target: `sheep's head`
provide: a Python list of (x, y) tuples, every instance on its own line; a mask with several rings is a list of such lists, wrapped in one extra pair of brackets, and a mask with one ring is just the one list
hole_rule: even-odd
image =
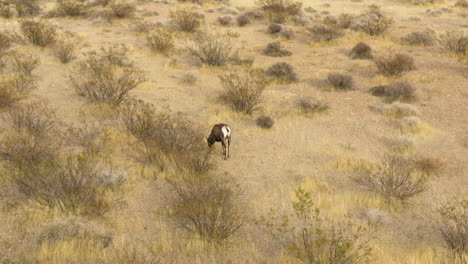
[(216, 142), (215, 141), (214, 137), (211, 137), (211, 136), (207, 138), (206, 141), (208, 145), (208, 147), (210, 147), (211, 149), (212, 145)]

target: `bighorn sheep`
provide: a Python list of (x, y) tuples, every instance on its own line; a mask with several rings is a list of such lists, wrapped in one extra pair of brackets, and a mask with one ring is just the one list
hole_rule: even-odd
[(223, 153), (225, 157), (225, 159), (229, 158), (229, 154), (231, 139), (231, 129), (228, 125), (224, 124), (217, 124), (213, 126), (211, 133), (207, 139), (208, 145), (211, 149), (212, 145), (216, 142), (221, 142), (223, 149)]

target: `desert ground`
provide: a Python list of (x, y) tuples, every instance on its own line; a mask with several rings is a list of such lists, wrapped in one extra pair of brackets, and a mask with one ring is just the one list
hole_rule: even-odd
[[(468, 263), (468, 1), (350, 0), (258, 1), (248, 0), (214, 1), (164, 1), (0, 0), (0, 86), (1, 92), (0, 263), (286, 263), (339, 264), (360, 263), (405, 264)], [(205, 142), (214, 124), (225, 123), (232, 129), (229, 159), (224, 159), (220, 142), (209, 148)], [(377, 66), (397, 54), (410, 61), (395, 73), (383, 70)], [(354, 58), (353, 47), (362, 42), (371, 47), (371, 57)], [(267, 44), (279, 41), (288, 55), (275, 56), (265, 52)], [(366, 31), (365, 18), (381, 27), (376, 34)], [(284, 62), (291, 67), (272, 74), (269, 66)], [(239, 87), (258, 92), (256, 97), (251, 94), (228, 94)], [(242, 107), (242, 100), (257, 100), (251, 112)], [(425, 37), (421, 43), (405, 37), (416, 31)], [(195, 24), (193, 31), (184, 29), (183, 23)], [(115, 89), (129, 89), (116, 96)], [(348, 14), (351, 21), (347, 24), (343, 15)], [(190, 15), (190, 22), (180, 19)], [(216, 65), (221, 56), (226, 60)], [(246, 24), (239, 24), (243, 15)]]

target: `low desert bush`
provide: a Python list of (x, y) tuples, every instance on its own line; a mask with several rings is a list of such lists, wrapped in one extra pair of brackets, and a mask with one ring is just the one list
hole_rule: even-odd
[(329, 85), (330, 85), (336, 90), (352, 90), (353, 88), (353, 80), (352, 76), (344, 74), (336, 73), (330, 73), (327, 78)]
[(35, 56), (30, 54), (20, 53), (15, 52), (10, 55), (11, 60), (12, 68), (15, 72), (22, 74), (28, 77), (32, 77), (33, 75), (33, 71), (37, 68), (40, 63), (39, 59)]
[(330, 41), (337, 38), (342, 37), (343, 35), (342, 31), (338, 26), (334, 25), (318, 24), (319, 25), (314, 25), (313, 27), (308, 29), (309, 31), (312, 35), (313, 40), (318, 41)]
[(249, 72), (244, 73), (229, 73), (218, 76), (225, 91), (224, 98), (225, 100), (235, 111), (247, 114), (251, 114), (258, 109), (262, 101), (262, 94), (267, 84), (263, 78), (257, 76)]
[(279, 62), (270, 66), (265, 73), (266, 73), (267, 76), (271, 76), (277, 80), (285, 82), (293, 82), (297, 80), (297, 77), (293, 67), (289, 64), (285, 62)]
[(89, 10), (89, 6), (87, 2), (86, 1), (74, 0), (58, 0), (56, 5), (55, 10), (52, 11), (54, 17), (55, 16), (65, 16), (76, 17), (83, 16), (87, 15)]
[(281, 42), (277, 41), (267, 44), (265, 49), (263, 50), (263, 54), (268, 55), (266, 56), (278, 57), (291, 56), (292, 54), (293, 53), (289, 51), (282, 48)]
[(290, 18), (297, 15), (300, 11), (302, 6), (302, 2), (297, 1), (293, 0), (256, 0), (255, 4), (256, 3), (264, 13), (267, 19), (272, 23), (277, 23), (281, 24), (285, 22)]
[(438, 208), (438, 217), (435, 223), (434, 227), (444, 241), (448, 249), (460, 255), (467, 254), (468, 252), (468, 202), (467, 198), (462, 200), (454, 201), (449, 202)]
[(0, 17), (2, 17), (8, 19), (14, 16), (14, 13), (13, 8), (8, 2), (4, 1), (0, 1)]
[(68, 32), (59, 37), (54, 44), (54, 53), (57, 58), (63, 63), (65, 64), (70, 62), (76, 58), (77, 49), (79, 44), (79, 41), (74, 37), (76, 36), (72, 33)]
[(372, 52), (372, 48), (367, 44), (363, 42), (360, 42), (356, 44), (351, 51), (350, 56), (353, 59), (372, 59), (373, 57)]
[(372, 88), (371, 91), (372, 95), (384, 97), (387, 102), (401, 101), (402, 102), (410, 102), (416, 100), (415, 89), (410, 83), (404, 81), (400, 81), (387, 85), (377, 86)]
[(241, 200), (241, 193), (239, 187), (231, 178), (226, 175), (217, 175), (205, 174), (201, 175), (183, 174), (176, 178), (169, 180), (173, 193), (169, 204), (171, 209), (169, 216), (175, 225), (213, 244), (220, 244), (224, 242), (238, 231), (246, 221), (246, 217), (244, 212), (245, 208)]
[(347, 14), (341, 14), (338, 18), (337, 25), (342, 28), (344, 29), (348, 29), (349, 28), (353, 25), (355, 21), (355, 17), (353, 15)]
[(249, 16), (245, 14), (241, 15), (236, 18), (237, 24), (241, 27), (243, 27), (251, 23), (251, 20)]
[(384, 75), (391, 76), (401, 76), (405, 72), (410, 71), (415, 69), (414, 59), (407, 55), (399, 53), (388, 52), (388, 54), (383, 56), (378, 57), (375, 59), (375, 63), (380, 73)]
[(286, 39), (291, 39), (293, 38), (295, 34), (293, 30), (289, 28), (283, 28), (280, 32), (279, 34)]
[(108, 47), (103, 47), (96, 51), (88, 52), (87, 54), (90, 59), (97, 60), (106, 61), (112, 64), (122, 67), (132, 67), (133, 63), (128, 56), (129, 50), (127, 46), (123, 44), (115, 44)]
[(427, 187), (427, 178), (419, 175), (413, 175), (412, 172), (414, 168), (412, 162), (400, 156), (394, 155), (386, 157), (377, 167), (376, 171), (372, 173), (364, 173), (356, 175), (354, 179), (357, 183), (366, 187), (372, 191), (378, 193), (388, 200), (394, 200), (405, 201), (425, 191)]
[(464, 8), (468, 9), (468, 1), (466, 0), (458, 0), (455, 4), (456, 7)]
[(12, 3), (15, 7), (17, 13), (19, 17), (30, 16), (34, 16), (39, 14), (41, 10), (41, 7), (38, 0), (13, 0)]
[(193, 57), (201, 63), (212, 66), (223, 66), (230, 62), (234, 58), (233, 47), (230, 40), (224, 36), (211, 35), (205, 34), (200, 34), (193, 38), (192, 43), (187, 46), (190, 53)]
[(433, 44), (434, 43), (434, 39), (430, 33), (425, 31), (421, 31), (423, 32), (414, 32), (407, 35), (401, 38), (402, 42), (411, 45), (428, 46)]
[(203, 19), (203, 18), (196, 13), (193, 9), (183, 8), (185, 9), (179, 9), (173, 12), (171, 12), (171, 17), (174, 25), (178, 30), (186, 32), (195, 32), (202, 25)]
[(190, 73), (186, 73), (181, 76), (180, 80), (182, 83), (192, 85), (196, 83), (197, 82), (197, 78), (194, 74)]
[(400, 131), (403, 133), (415, 134), (420, 133), (422, 129), (423, 123), (420, 118), (419, 118), (415, 116), (409, 116), (411, 117), (406, 117), (400, 120)]
[(110, 140), (109, 134), (107, 129), (99, 124), (86, 121), (87, 120), (82, 120), (81, 125), (75, 126), (71, 126), (67, 129), (68, 143), (73, 145), (79, 147), (83, 153), (90, 157), (96, 157), (104, 153), (108, 149)]
[(271, 117), (267, 116), (259, 116), (258, 118), (257, 116), (256, 122), (257, 126), (262, 127), (260, 128), (268, 129), (272, 128), (275, 122), (274, 121)]
[(271, 34), (275, 34), (281, 32), (283, 28), (283, 26), (279, 24), (278, 24), (273, 23), (269, 25), (267, 31)]
[(12, 41), (10, 37), (9, 36), (5, 34), (0, 32), (0, 59), (12, 45)]
[(300, 187), (295, 190), (295, 200), (292, 204), (293, 213), (284, 215), (278, 213), (272, 208), (268, 215), (261, 217), (256, 223), (265, 227), (277, 241), (286, 248), (288, 253), (305, 263), (311, 264), (330, 263), (372, 263), (372, 248), (370, 244), (372, 237), (369, 231), (363, 226), (357, 225), (346, 219), (341, 220), (331, 219), (324, 217), (319, 209), (314, 205), (312, 194)]
[(134, 136), (138, 139), (144, 141), (150, 138), (157, 130), (157, 126), (159, 125), (160, 121), (157, 116), (153, 105), (146, 103), (141, 100), (133, 99), (125, 100), (120, 109), (119, 113), (121, 125), (125, 128), (127, 132)]
[(157, 28), (148, 33), (147, 37), (147, 41), (149, 45), (154, 51), (166, 54), (171, 50), (174, 48), (174, 40), (173, 33), (170, 31), (164, 28)]
[(235, 19), (231, 16), (233, 15), (225, 15), (218, 17), (218, 21), (221, 25), (226, 26), (230, 25), (233, 21)]
[(306, 115), (311, 115), (327, 111), (330, 107), (329, 107), (328, 103), (318, 100), (314, 100), (310, 98), (300, 98), (297, 102), (297, 106), (302, 113)]
[(136, 9), (135, 5), (131, 3), (127, 3), (124, 1), (112, 1), (109, 5), (111, 10), (112, 10), (113, 15), (118, 18), (128, 18), (133, 16), (136, 10)]
[(33, 90), (37, 87), (36, 84), (35, 78), (26, 75), (21, 73), (14, 73), (10, 74), (0, 75), (0, 108), (8, 107), (25, 98)]
[(53, 44), (55, 42), (57, 34), (56, 31), (56, 27), (48, 23), (43, 21), (26, 20), (21, 22), (21, 29), (24, 35), (32, 44), (43, 47)]
[(85, 97), (89, 102), (106, 103), (113, 105), (118, 105), (126, 99), (129, 91), (135, 88), (140, 84), (145, 81), (142, 71), (132, 66), (122, 66), (119, 60), (115, 61), (113, 56), (107, 57), (112, 54), (98, 54), (95, 52), (90, 52), (85, 59), (78, 65), (77, 69), (73, 74), (69, 75), (69, 80), (70, 84), (77, 92), (80, 96)]
[(382, 14), (378, 11), (374, 10), (370, 10), (369, 12), (362, 14), (359, 18), (355, 28), (360, 30), (372, 36), (380, 35), (386, 32), (390, 27), (393, 23), (393, 19), (389, 18)]
[(461, 31), (457, 31), (449, 30), (439, 36), (439, 41), (444, 48), (448, 51), (460, 54), (465, 55), (468, 53), (468, 36), (464, 36), (464, 33)]
[(398, 102), (393, 102), (393, 103), (384, 107), (383, 112), (386, 115), (395, 118), (400, 119), (406, 117), (412, 116), (416, 116), (419, 114), (418, 113), (417, 109), (413, 106), (412, 105)]

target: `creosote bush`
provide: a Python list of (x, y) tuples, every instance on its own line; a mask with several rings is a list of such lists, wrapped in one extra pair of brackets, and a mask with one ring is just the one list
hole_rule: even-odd
[(238, 26), (243, 27), (251, 23), (251, 20), (249, 16), (245, 14), (238, 16), (236, 19)]
[(118, 18), (128, 18), (133, 16), (136, 10), (136, 9), (135, 5), (131, 3), (127, 3), (124, 1), (112, 1), (109, 5), (111, 9), (114, 16)]
[(384, 85), (378, 86), (371, 88), (371, 95), (384, 97), (387, 102), (401, 101), (402, 102), (410, 102), (416, 100), (415, 89), (410, 83), (403, 81), (399, 81), (388, 85)]
[(235, 111), (247, 114), (251, 114), (258, 109), (262, 101), (262, 94), (268, 83), (260, 76), (258, 76), (250, 72), (245, 72), (243, 73), (239, 72), (237, 73), (228, 73), (218, 76), (225, 91), (224, 99)]
[(259, 116), (256, 120), (257, 127), (258, 126), (262, 128), (267, 129), (268, 129), (272, 128), (275, 122), (274, 121), (271, 117), (267, 116)]
[(101, 50), (101, 54), (95, 51), (87, 53), (85, 59), (78, 66), (75, 72), (69, 76), (70, 85), (76, 90), (79, 95), (91, 102), (102, 103), (107, 103), (113, 105), (118, 105), (127, 98), (128, 92), (136, 87), (145, 81), (142, 71), (132, 66), (124, 65), (119, 54), (113, 54), (111, 49), (107, 50)]
[(372, 252), (372, 248), (370, 244), (372, 237), (366, 227), (357, 225), (346, 219), (341, 220), (331, 219), (322, 216), (320, 209), (315, 206), (313, 200), (311, 193), (300, 187), (295, 190), (295, 200), (292, 204), (293, 214), (281, 215), (273, 209), (270, 210), (269, 214), (258, 219), (256, 223), (266, 228), (276, 240), (288, 250), (287, 252), (300, 260), (304, 263), (312, 264), (331, 263), (341, 264), (348, 263), (371, 263)]
[(314, 25), (313, 27), (308, 29), (309, 31), (312, 35), (313, 40), (318, 41), (330, 41), (337, 38), (342, 37), (343, 35), (342, 31), (338, 26), (334, 25), (318, 24), (319, 25)]
[(381, 35), (386, 32), (393, 23), (393, 19), (389, 18), (382, 14), (377, 10), (371, 10), (359, 16), (358, 22), (355, 28), (360, 30), (372, 36)]
[(380, 73), (384, 75), (391, 76), (401, 76), (405, 72), (410, 71), (416, 69), (413, 58), (404, 54), (390, 52), (386, 55), (375, 58), (375, 63)]
[(466, 199), (461, 200), (452, 201), (445, 204), (438, 209), (439, 214), (434, 226), (435, 230), (443, 239), (448, 249), (461, 256), (468, 253), (468, 200)]
[(351, 51), (350, 56), (353, 59), (372, 59), (373, 57), (372, 52), (372, 48), (367, 44), (363, 42), (360, 42), (356, 44)]
[(221, 25), (226, 26), (230, 25), (233, 21), (234, 20), (232, 16), (230, 15), (225, 15), (218, 17), (218, 21)]
[(238, 186), (231, 177), (225, 175), (199, 174), (195, 175), (186, 173), (169, 180), (173, 193), (170, 203), (171, 211), (169, 216), (175, 225), (213, 244), (221, 244), (236, 233), (246, 222), (245, 207), (241, 200), (241, 193)]
[(56, 5), (55, 10), (53, 10), (51, 15), (54, 16), (65, 16), (76, 17), (83, 16), (87, 15), (89, 10), (89, 6), (87, 2), (86, 1), (68, 0), (58, 0)]
[(353, 15), (347, 14), (342, 14), (338, 17), (337, 24), (338, 26), (344, 29), (348, 29), (349, 28), (353, 25), (355, 21), (355, 17)]
[(468, 53), (468, 36), (464, 36), (464, 32), (460, 31), (449, 30), (439, 36), (439, 41), (444, 48), (445, 50), (459, 54), (463, 55), (467, 55)]
[(339, 90), (352, 90), (353, 88), (353, 80), (352, 76), (344, 74), (336, 73), (330, 73), (328, 76), (328, 82), (334, 89)]
[(201, 25), (204, 19), (204, 18), (195, 12), (195, 10), (187, 8), (183, 8), (185, 9), (179, 9), (173, 12), (171, 12), (171, 17), (174, 25), (178, 30), (191, 33), (191, 32), (196, 32)]
[(273, 23), (277, 23), (281, 24), (285, 22), (290, 18), (299, 14), (302, 6), (302, 2), (297, 1), (293, 0), (256, 0), (256, 5), (260, 7), (260, 8), (264, 13), (269, 22)]
[(319, 100), (315, 100), (310, 98), (301, 98), (296, 102), (297, 106), (302, 113), (306, 115), (312, 115), (317, 113), (321, 113), (326, 111), (330, 108), (328, 104), (328, 103)]
[(12, 3), (14, 5), (17, 12), (18, 16), (22, 17), (29, 16), (34, 16), (39, 14), (41, 10), (41, 8), (38, 0), (13, 0)]
[(58, 38), (54, 44), (54, 53), (57, 58), (63, 63), (65, 64), (70, 62), (76, 58), (77, 49), (79, 44), (79, 41), (75, 38), (75, 34), (71, 33), (72, 32), (67, 32)]
[(39, 59), (35, 56), (30, 54), (13, 52), (11, 55), (11, 62), (13, 70), (18, 73), (22, 74), (28, 77), (33, 77), (33, 71), (37, 68), (40, 63)]
[(192, 42), (187, 47), (187, 48), (192, 56), (201, 63), (212, 66), (223, 66), (232, 61), (235, 56), (233, 52), (233, 48), (231, 42), (227, 37), (223, 36), (212, 35), (204, 34), (199, 34), (194, 37)]
[(278, 62), (269, 67), (266, 72), (265, 72), (267, 76), (270, 76), (277, 80), (285, 82), (293, 82), (297, 80), (297, 77), (293, 67), (289, 64), (285, 62)]
[(400, 156), (394, 155), (386, 157), (378, 166), (376, 171), (371, 173), (364, 173), (356, 175), (354, 179), (357, 183), (366, 187), (372, 191), (378, 193), (388, 200), (394, 200), (405, 201), (425, 191), (427, 187), (427, 178), (420, 175), (414, 175), (412, 172), (414, 167), (412, 162)]
[(174, 48), (174, 40), (173, 33), (170, 31), (166, 29), (162, 28), (157, 28), (148, 33), (147, 37), (147, 41), (149, 45), (154, 51), (166, 54), (171, 50)]
[(413, 32), (401, 38), (402, 42), (412, 45), (427, 46), (431, 45), (434, 43), (434, 39), (430, 33), (425, 31), (421, 31), (423, 32)]
[(48, 23), (43, 21), (26, 20), (21, 23), (21, 29), (24, 35), (32, 44), (43, 47), (53, 44), (55, 42), (57, 34), (56, 31), (56, 27)]
[(273, 23), (269, 25), (267, 31), (271, 34), (275, 34), (281, 32), (283, 28), (283, 26), (279, 24)]
[(267, 44), (265, 49), (263, 50), (263, 54), (268, 55), (266, 56), (278, 57), (291, 56), (292, 54), (293, 53), (289, 51), (282, 48), (281, 42), (277, 41)]

